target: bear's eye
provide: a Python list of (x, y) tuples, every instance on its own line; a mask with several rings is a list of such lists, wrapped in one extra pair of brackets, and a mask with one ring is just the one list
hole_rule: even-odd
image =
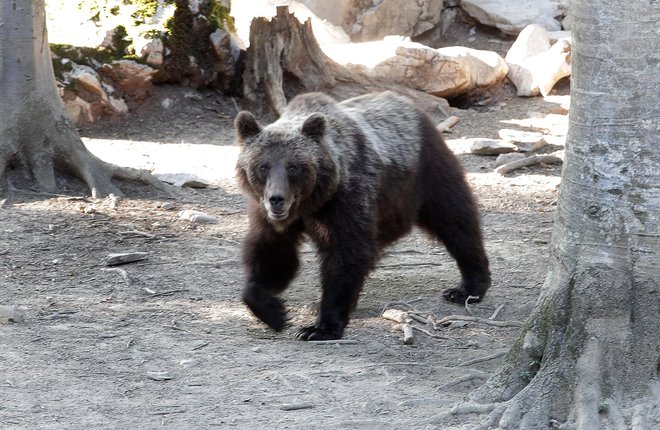
[(298, 174), (299, 170), (298, 166), (292, 165), (293, 166), (289, 166), (287, 170), (289, 174), (290, 175), (294, 176)]
[(265, 163), (258, 166), (258, 171), (261, 173), (265, 173), (269, 170), (269, 166)]

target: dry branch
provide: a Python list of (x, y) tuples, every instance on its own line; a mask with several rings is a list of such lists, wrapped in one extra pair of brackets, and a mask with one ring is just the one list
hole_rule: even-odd
[(488, 325), (499, 327), (522, 327), (524, 322), (516, 321), (495, 321), (488, 319), (477, 317), (471, 316), (453, 315), (443, 317), (438, 323), (446, 326), (454, 322), (473, 322)]
[(560, 157), (548, 155), (533, 155), (528, 157), (505, 164), (496, 168), (494, 171), (499, 174), (504, 175), (520, 168), (542, 163), (547, 164), (560, 164), (564, 162)]
[(435, 127), (439, 130), (438, 131), (447, 133), (452, 131), (450, 129), (460, 121), (459, 117), (455, 116), (450, 116), (443, 121)]
[(461, 367), (465, 367), (482, 362), (491, 360), (502, 357), (502, 356), (506, 355), (507, 351), (500, 351), (489, 355), (469, 360), (461, 363), (456, 366)]

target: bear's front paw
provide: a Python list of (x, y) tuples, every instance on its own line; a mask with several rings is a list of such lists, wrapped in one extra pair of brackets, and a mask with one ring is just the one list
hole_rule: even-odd
[(448, 301), (460, 304), (464, 304), (469, 297), (469, 303), (477, 303), (482, 300), (482, 296), (470, 296), (466, 291), (461, 288), (454, 288), (443, 291), (443, 298)]
[(309, 341), (332, 340), (336, 340), (341, 338), (343, 333), (342, 331), (334, 330), (329, 330), (318, 328), (314, 326), (310, 326), (308, 327), (303, 327), (296, 333), (295, 338), (299, 340)]
[(271, 328), (276, 331), (282, 331), (285, 327), (288, 321), (287, 314), (284, 304), (280, 299), (271, 295), (250, 293), (252, 294), (245, 294), (243, 298), (244, 302), (253, 313), (254, 315)]

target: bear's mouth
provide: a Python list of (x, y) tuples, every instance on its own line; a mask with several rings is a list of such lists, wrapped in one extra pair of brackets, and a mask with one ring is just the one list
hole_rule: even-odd
[(270, 210), (272, 211), (268, 211), (268, 216), (271, 220), (276, 221), (281, 221), (287, 218), (288, 216), (288, 211), (283, 211), (279, 212)]

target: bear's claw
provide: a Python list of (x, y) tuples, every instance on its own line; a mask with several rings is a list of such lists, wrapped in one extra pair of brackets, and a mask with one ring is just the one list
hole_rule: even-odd
[(334, 331), (318, 328), (314, 326), (309, 326), (302, 328), (296, 332), (295, 337), (298, 340), (310, 341), (331, 340), (336, 340), (341, 338), (343, 333), (338, 333)]

